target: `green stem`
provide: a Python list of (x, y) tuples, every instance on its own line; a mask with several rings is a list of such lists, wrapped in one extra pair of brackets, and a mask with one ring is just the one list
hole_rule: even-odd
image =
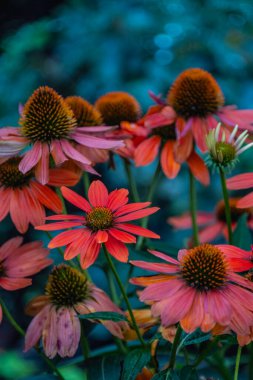
[(234, 375), (234, 380), (238, 380), (239, 371), (240, 361), (242, 349), (242, 347), (238, 345), (237, 355), (236, 357), (236, 361)]
[[(12, 316), (4, 302), (0, 297), (0, 305), (2, 308), (4, 314), (8, 320), (9, 322), (20, 335), (24, 337), (25, 335), (25, 331), (19, 325)], [(65, 380), (64, 378), (59, 371), (55, 366), (51, 360), (47, 358), (47, 357), (39, 348), (35, 346), (34, 348), (37, 352), (42, 358), (46, 363), (51, 370), (55, 373), (60, 380)]]
[(80, 342), (83, 355), (85, 359), (88, 359), (90, 354), (89, 344), (84, 332), (83, 321), (81, 321), (81, 335)]
[(63, 214), (67, 214), (67, 211), (64, 198), (63, 198), (60, 188), (56, 188), (56, 192), (59, 197), (61, 200), (63, 207)]
[(200, 244), (199, 241), (198, 231), (197, 218), (197, 202), (196, 191), (195, 180), (193, 175), (191, 171), (189, 169), (190, 183), (190, 210), (192, 222), (193, 238), (194, 247)]
[(118, 297), (114, 282), (114, 276), (112, 271), (111, 268), (108, 268), (108, 270), (106, 272), (107, 277), (110, 290), (111, 295), (113, 302), (117, 305), (119, 305), (119, 297)]
[(222, 168), (219, 168), (220, 177), (223, 195), (224, 202), (225, 206), (225, 213), (228, 231), (228, 238), (229, 244), (233, 244), (232, 226), (231, 217), (231, 211), (229, 201), (229, 197), (226, 185), (226, 181), (224, 172)]
[(84, 191), (86, 198), (88, 195), (88, 190), (90, 186), (90, 181), (89, 176), (87, 172), (83, 172), (83, 177), (82, 177), (83, 179)]
[[(155, 191), (159, 181), (159, 178), (161, 170), (160, 162), (159, 161), (155, 172), (150, 185), (148, 194), (146, 200), (152, 202), (154, 194)], [(136, 250), (140, 250), (143, 244), (144, 238), (143, 236), (140, 236), (138, 239), (136, 246)], [(142, 219), (141, 226), (142, 227), (146, 228), (148, 224), (149, 217), (146, 217)]]
[(133, 198), (134, 202), (140, 202), (140, 198), (137, 187), (136, 182), (131, 169), (131, 164), (128, 160), (124, 158), (123, 161), (124, 162), (124, 166), (127, 176), (132, 198)]
[(124, 286), (120, 278), (113, 262), (104, 244), (103, 243), (103, 247), (104, 251), (108, 264), (112, 271), (114, 275), (125, 301), (131, 319), (132, 325), (137, 335), (140, 342), (145, 349), (146, 345), (146, 344), (140, 332), (133, 313), (131, 306), (126, 293), (125, 290)]
[(171, 351), (170, 359), (168, 369), (170, 370), (174, 368), (176, 360), (177, 349), (180, 342), (181, 335), (182, 333), (182, 329), (180, 325), (178, 325), (177, 330), (173, 343)]
[(216, 344), (218, 341), (218, 337), (217, 335), (214, 339), (209, 341), (208, 344), (206, 344), (204, 349), (200, 354), (198, 358), (196, 359), (192, 365), (193, 367), (197, 367), (206, 357), (212, 349)]

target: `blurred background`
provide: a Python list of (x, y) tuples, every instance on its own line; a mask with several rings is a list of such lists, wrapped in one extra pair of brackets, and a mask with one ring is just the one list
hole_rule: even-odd
[[(128, 91), (137, 98), (145, 112), (152, 102), (148, 95), (148, 90), (166, 95), (172, 82), (181, 71), (189, 67), (201, 67), (211, 72), (223, 90), (227, 104), (237, 104), (239, 108), (253, 108), (253, 4), (251, 0), (232, 2), (228, 0), (130, 0), (126, 1), (102, 0), (83, 1), (79, 0), (52, 1), (10, 0), (1, 2), (0, 25), (0, 126), (18, 126), (18, 105), (25, 102), (35, 89), (42, 85), (48, 85), (64, 96), (79, 95), (92, 102), (108, 91)], [(166, 218), (170, 215), (180, 214), (188, 209), (189, 194), (187, 170), (183, 168), (180, 176), (172, 183), (162, 177), (154, 203), (162, 208), (158, 218), (153, 217), (150, 226), (161, 233), (162, 239), (172, 247), (180, 247), (190, 235), (190, 232), (176, 233), (166, 224)], [(5, 320), (0, 327), (0, 379), (19, 379), (30, 378), (38, 369), (33, 359), (33, 354), (22, 356), (22, 341)], [(23, 316), (23, 305), (34, 295), (42, 293), (46, 276), (45, 272), (35, 277), (35, 287), (23, 291), (2, 294), (22, 326), (25, 327), (30, 319)], [(201, 210), (212, 211), (221, 194), (218, 178), (213, 176), (211, 186), (206, 189), (198, 185), (198, 203)], [(127, 185), (126, 179), (119, 162), (115, 172), (100, 168), (110, 189)], [(156, 165), (152, 165), (135, 171), (136, 178), (143, 201)], [(0, 225), (0, 243), (18, 234), (7, 217)], [(250, 159), (252, 151), (246, 153), (241, 160), (241, 164), (233, 174), (252, 170)], [(102, 328), (96, 327), (94, 334), (94, 342), (110, 338)], [(106, 289), (105, 279), (99, 271), (93, 270), (97, 285)], [(31, 228), (25, 237), (26, 241), (43, 237)], [(81, 378), (76, 374), (72, 371), (68, 379)]]

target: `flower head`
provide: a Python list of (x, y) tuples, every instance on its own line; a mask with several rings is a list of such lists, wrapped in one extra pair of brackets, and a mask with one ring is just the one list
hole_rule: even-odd
[(149, 277), (132, 278), (131, 283), (147, 287), (140, 295), (140, 300), (148, 303), (152, 302), (151, 311), (155, 317), (160, 316), (162, 324), (165, 328), (178, 322), (188, 334), (198, 328), (205, 332), (211, 331), (217, 325), (228, 326), (236, 333), (248, 333), (253, 321), (253, 287), (251, 282), (236, 273), (245, 271), (253, 267), (253, 263), (249, 261), (249, 253), (231, 245), (216, 245), (204, 244), (188, 250), (184, 249), (179, 251), (178, 260), (156, 251), (149, 251), (155, 256), (166, 261), (166, 263), (154, 263), (139, 261), (135, 261), (131, 263), (146, 270), (157, 271), (161, 274)]
[(135, 123), (140, 117), (141, 113), (141, 109), (139, 104), (135, 98), (131, 95), (125, 92), (111, 92), (102, 96), (96, 101), (95, 106), (100, 112), (106, 125), (120, 125), (120, 123), (126, 121)]
[(209, 156), (207, 160), (207, 164), (216, 168), (229, 169), (233, 168), (238, 160), (238, 156), (243, 152), (253, 146), (253, 143), (247, 144), (246, 146), (242, 147), (245, 141), (249, 135), (247, 131), (242, 132), (239, 136), (235, 139), (238, 129), (238, 125), (235, 126), (231, 134), (230, 133), (227, 137), (225, 131), (221, 131), (221, 124), (219, 123), (216, 128), (210, 131), (206, 137), (206, 142), (209, 154)]
[[(48, 280), (45, 291), (45, 295), (37, 297), (30, 302), (26, 309), (27, 313), (35, 317), (30, 324), (27, 330), (25, 338), (25, 352), (37, 344), (41, 336), (42, 342), (45, 353), (49, 358), (55, 357), (57, 353), (62, 357), (72, 357), (76, 352), (80, 341), (81, 327), (78, 315), (86, 314), (101, 311), (111, 311), (123, 314), (122, 312), (109, 298), (103, 291), (88, 281), (84, 274), (75, 269), (63, 264), (53, 268)], [(122, 339), (123, 337), (121, 330), (125, 330), (127, 322), (97, 321), (102, 323), (112, 334)]]
[[(246, 173), (244, 174), (240, 174), (230, 178), (226, 180), (228, 189), (233, 190), (253, 188), (253, 173)], [(246, 208), (253, 207), (253, 192), (252, 192), (247, 195), (243, 197), (236, 203), (236, 207), (239, 208)]]
[[(228, 232), (226, 219), (225, 212), (225, 207), (224, 200), (220, 200), (216, 205), (213, 212), (197, 212), (197, 223), (200, 229), (199, 232), (199, 239), (201, 243), (210, 242), (214, 240), (222, 235), (228, 240)], [(253, 208), (240, 209), (237, 207), (239, 198), (229, 198), (229, 202), (231, 213), (232, 230), (236, 229), (239, 220), (241, 216), (245, 213), (248, 215), (247, 222), (249, 228), (253, 229)], [(167, 222), (177, 229), (187, 229), (192, 227), (192, 221), (190, 213), (185, 213), (184, 215), (178, 216), (169, 217)]]
[(80, 127), (93, 126), (98, 126), (103, 124), (103, 121), (102, 116), (98, 110), (91, 104), (80, 96), (70, 96), (66, 98), (65, 97), (65, 101), (72, 110), (77, 121), (77, 125)]
[(79, 227), (79, 229), (63, 232), (51, 240), (48, 247), (52, 248), (67, 245), (64, 256), (66, 260), (70, 259), (80, 254), (81, 264), (84, 269), (93, 264), (97, 257), (103, 242), (110, 254), (120, 261), (127, 262), (128, 256), (128, 250), (125, 243), (135, 243), (136, 239), (132, 234), (153, 238), (159, 238), (158, 235), (149, 230), (126, 222), (144, 217), (152, 214), (159, 209), (156, 207), (148, 207), (150, 202), (137, 203), (127, 204), (128, 200), (128, 190), (124, 189), (115, 190), (110, 193), (101, 181), (93, 181), (89, 188), (88, 195), (89, 202), (84, 198), (73, 191), (65, 187), (61, 188), (64, 198), (74, 205), (81, 209), (84, 215), (59, 215), (48, 217), (48, 220), (61, 221), (54, 223), (36, 227), (36, 229), (45, 230), (55, 230)]
[(227, 130), (230, 131), (231, 127), (238, 123), (240, 130), (253, 130), (252, 124), (253, 114), (253, 110), (238, 110), (233, 106), (224, 106), (224, 98), (221, 89), (211, 74), (204, 70), (199, 68), (190, 68), (181, 73), (176, 79), (169, 90), (167, 98), (167, 104), (161, 101), (161, 99), (153, 96), (152, 97), (159, 105), (159, 110), (155, 113), (146, 119), (146, 125), (151, 127), (166, 125), (171, 122), (172, 115), (176, 128), (177, 136), (179, 140), (186, 137), (190, 140), (194, 140), (199, 149), (204, 153), (207, 149), (205, 137), (208, 132), (216, 127), (217, 123), (217, 118), (227, 126)]
[[(15, 237), (4, 243), (0, 248), (0, 287), (8, 291), (12, 291), (26, 287), (31, 285), (32, 281), (30, 277), (51, 264), (52, 260), (47, 258), (49, 250), (42, 247), (42, 243), (38, 241), (27, 243), (22, 245), (23, 239), (22, 237)], [(2, 319), (2, 310), (0, 306), (0, 323)]]
[[(35, 174), (38, 181), (43, 184), (47, 183), (49, 179), (49, 158), (51, 156), (56, 166), (63, 164), (66, 160), (71, 160), (84, 170), (97, 174), (93, 168), (91, 160), (81, 151), (77, 148), (84, 147), (102, 149), (109, 149), (118, 148), (124, 146), (123, 142), (115, 139), (111, 141), (102, 135), (112, 127), (98, 126), (78, 127), (75, 115), (70, 105), (53, 89), (46, 86), (37, 89), (28, 100), (24, 107), (22, 108), (20, 122), (21, 128), (8, 127), (1, 130), (0, 139), (1, 148), (0, 155), (1, 162), (15, 155), (24, 148), (30, 147), (24, 153), (24, 155), (19, 165), (19, 170), (24, 174), (35, 168)], [(96, 135), (100, 132), (100, 136)]]

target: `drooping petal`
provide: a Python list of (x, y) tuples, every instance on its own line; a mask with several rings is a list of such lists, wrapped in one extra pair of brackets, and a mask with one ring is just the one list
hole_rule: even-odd
[(158, 152), (160, 145), (161, 141), (161, 137), (157, 136), (153, 136), (141, 142), (135, 150), (135, 162), (137, 167), (140, 166), (144, 166), (149, 164), (154, 161), (154, 160), (158, 154)]
[(47, 144), (41, 144), (41, 157), (37, 164), (35, 168), (35, 176), (38, 181), (39, 182), (44, 185), (48, 183), (49, 179), (49, 148)]
[(24, 174), (26, 173), (36, 165), (39, 161), (41, 157), (42, 153), (42, 144), (39, 142), (35, 142), (35, 143), (31, 149), (31, 150), (26, 153), (22, 159), (19, 164), (19, 170)]
[(253, 192), (252, 192), (247, 195), (243, 197), (237, 202), (236, 206), (239, 208), (246, 208), (253, 207)]
[(2, 221), (7, 215), (10, 211), (10, 202), (12, 190), (10, 189), (4, 189), (0, 188), (0, 221)]
[[(84, 244), (81, 248), (80, 257), (80, 263), (82, 268), (85, 269), (86, 269), (92, 265), (96, 260), (98, 256), (100, 249), (101, 245), (97, 243), (96, 239), (92, 236), (90, 236), (90, 238), (86, 240)], [(104, 243), (107, 244), (107, 243), (108, 242)]]
[(66, 156), (71, 159), (86, 165), (91, 165), (91, 161), (84, 156), (77, 150), (72, 146), (70, 142), (66, 140), (61, 140), (61, 143), (62, 149)]
[(192, 173), (196, 179), (206, 186), (210, 183), (210, 177), (208, 169), (203, 160), (197, 154), (195, 151), (192, 151), (192, 152), (188, 159), (187, 158), (187, 162)]
[(61, 144), (59, 140), (53, 140), (51, 144), (51, 154), (54, 160), (56, 166), (63, 164), (64, 162), (68, 160), (68, 159), (66, 156), (63, 152)]
[(174, 141), (168, 140), (170, 141), (167, 141), (162, 150), (161, 155), (161, 165), (164, 173), (168, 178), (172, 179), (176, 177), (181, 167), (179, 163), (175, 161), (173, 148), (174, 150)]
[[(20, 233), (25, 233), (28, 229), (29, 222), (25, 212), (29, 212), (29, 206), (26, 202), (23, 195), (22, 190), (18, 189), (13, 189), (12, 194), (11, 192), (10, 207), (10, 212), (11, 218), (15, 226)], [(23, 210), (21, 210), (20, 205), (24, 206), (23, 207)]]
[(101, 181), (97, 180), (95, 181), (93, 181), (90, 186), (88, 192), (88, 198), (90, 202), (93, 207), (105, 207), (107, 206), (108, 198), (108, 191), (106, 187)]
[(104, 230), (101, 230), (97, 231), (97, 232), (95, 236), (95, 240), (96, 238), (97, 243), (101, 244), (106, 242), (108, 239), (108, 232)]
[(192, 130), (194, 138), (198, 147), (202, 152), (206, 152), (207, 148), (206, 144), (205, 137), (208, 132), (208, 127), (206, 122), (205, 119), (204, 119), (197, 117), (193, 117), (192, 120)]
[(125, 147), (123, 141), (117, 140), (111, 140), (103, 138), (101, 138), (82, 133), (81, 133), (76, 132), (71, 134), (71, 137), (78, 143), (87, 147), (103, 149), (116, 149), (121, 147)]
[(34, 181), (30, 183), (30, 189), (33, 193), (35, 197), (39, 200), (39, 202), (49, 209), (57, 213), (61, 213), (63, 210), (63, 206), (61, 201), (57, 194), (51, 189), (47, 186), (44, 186)]
[(243, 173), (245, 174), (240, 174), (227, 179), (226, 181), (227, 187), (227, 188), (231, 190), (246, 189), (252, 187), (253, 187), (253, 173)]
[(64, 357), (69, 356), (69, 352), (71, 348), (73, 340), (73, 335), (74, 335), (72, 322), (70, 314), (70, 309), (62, 307), (63, 308), (58, 309), (57, 314), (58, 318), (57, 327), (57, 338), (58, 336), (57, 342), (58, 354), (62, 357)]
[(120, 241), (116, 239), (111, 236), (110, 235), (108, 240), (105, 244), (106, 248), (111, 255), (115, 257), (118, 261), (123, 262), (127, 262), (128, 260), (128, 250), (125, 244)]
[(24, 352), (26, 352), (37, 344), (42, 334), (42, 329), (43, 331), (44, 326), (47, 322), (47, 320), (49, 316), (49, 311), (50, 307), (51, 306), (47, 305), (34, 317), (29, 326), (26, 333), (25, 338), (25, 343)]
[(57, 312), (54, 306), (51, 306), (51, 307), (48, 313), (49, 315), (44, 327), (42, 339), (44, 350), (46, 355), (51, 359), (55, 357), (57, 353), (58, 348), (57, 347), (58, 334), (57, 333)]

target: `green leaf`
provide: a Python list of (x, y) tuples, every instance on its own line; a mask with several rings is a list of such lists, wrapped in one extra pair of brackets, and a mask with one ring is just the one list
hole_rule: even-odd
[(233, 243), (238, 247), (242, 249), (249, 250), (252, 243), (252, 236), (247, 224), (248, 214), (244, 213), (240, 218), (237, 224), (237, 226), (233, 234)]
[(210, 340), (211, 336), (211, 334), (210, 333), (204, 334), (206, 333), (202, 333), (199, 329), (194, 332), (195, 333), (189, 334), (187, 335), (184, 340), (183, 345), (184, 346), (201, 343), (205, 341)]
[(152, 380), (179, 380), (179, 378), (175, 370), (170, 369), (172, 370), (165, 370), (160, 372), (153, 377)]
[(146, 350), (144, 351), (140, 349), (136, 349), (132, 351), (126, 356), (126, 357), (124, 361), (123, 371), (120, 379), (123, 380), (135, 380), (137, 375), (141, 372), (144, 366), (149, 362), (150, 358), (150, 352)]
[(127, 321), (127, 318), (122, 314), (114, 312), (96, 312), (92, 313), (79, 315), (77, 316), (81, 319), (87, 319), (104, 320), (110, 320), (115, 322), (126, 321)]
[(198, 374), (195, 368), (191, 366), (186, 366), (182, 368), (180, 372), (180, 380), (198, 380), (199, 378)]

